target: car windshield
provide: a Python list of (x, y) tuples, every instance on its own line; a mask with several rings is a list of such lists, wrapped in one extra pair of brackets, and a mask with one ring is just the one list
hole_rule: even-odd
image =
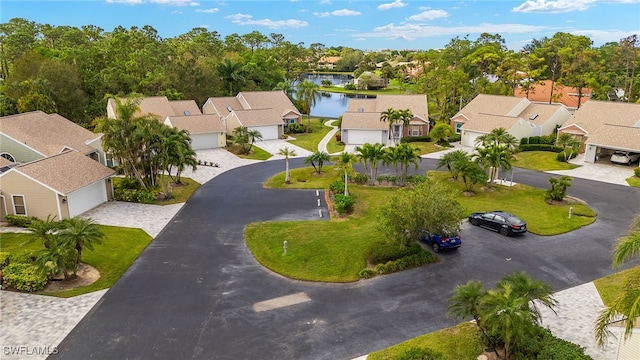
[(509, 217), (508, 219), (509, 223), (514, 224), (520, 224), (524, 222), (520, 219), (516, 217)]

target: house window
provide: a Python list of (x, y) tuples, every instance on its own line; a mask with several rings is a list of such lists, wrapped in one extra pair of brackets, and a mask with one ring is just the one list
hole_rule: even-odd
[(11, 154), (4, 152), (0, 154), (0, 156), (4, 158), (13, 163), (16, 162), (14, 157)]
[(394, 125), (393, 128), (393, 137), (397, 139), (398, 138), (400, 138), (400, 125)]
[(26, 209), (25, 200), (23, 195), (12, 195), (13, 205), (14, 209), (14, 213), (17, 215), (26, 215)]
[(460, 123), (456, 123), (456, 127), (455, 127), (457, 135), (458, 134), (462, 133), (461, 132), (461, 126), (464, 124)]
[(414, 136), (420, 136), (422, 132), (422, 126), (418, 126), (420, 125), (416, 126), (412, 126), (412, 130), (411, 135)]

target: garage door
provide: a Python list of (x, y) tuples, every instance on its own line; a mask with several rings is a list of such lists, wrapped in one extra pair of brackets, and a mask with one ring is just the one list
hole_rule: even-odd
[(218, 147), (217, 137), (217, 133), (215, 134), (194, 134), (190, 136), (192, 141), (191, 145), (193, 150), (209, 149), (213, 148)]
[(67, 198), (69, 209), (70, 217), (74, 217), (107, 201), (106, 187), (103, 181), (100, 181), (70, 193)]
[(465, 130), (464, 129), (462, 135), (461, 140), (461, 144), (464, 146), (474, 147), (476, 139), (483, 134), (481, 133)]
[(381, 143), (386, 144), (387, 139), (383, 139), (383, 131), (377, 130), (348, 130), (347, 137), (347, 142), (350, 144), (359, 145), (367, 143), (373, 144), (377, 143)]
[(277, 125), (274, 125), (270, 126), (249, 127), (250, 130), (257, 130), (261, 133), (263, 140), (271, 140), (278, 139), (278, 127)]

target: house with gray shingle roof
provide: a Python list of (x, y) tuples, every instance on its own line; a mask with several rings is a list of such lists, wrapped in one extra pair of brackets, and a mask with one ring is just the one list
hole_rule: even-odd
[(450, 124), (461, 137), (461, 145), (474, 147), (477, 138), (482, 135), (490, 133), (493, 129), (502, 128), (519, 140), (526, 137), (548, 135), (552, 134), (556, 128), (564, 124), (572, 115), (565, 106), (561, 104), (535, 103), (523, 98), (508, 96), (479, 94), (468, 104), (450, 119)]
[[(347, 111), (342, 114), (341, 135), (341, 140), (350, 145), (360, 145), (366, 143), (380, 143), (386, 145), (391, 145), (397, 142), (404, 136), (421, 136), (428, 135), (430, 126), (428, 116), (427, 100), (426, 95), (378, 95), (377, 97), (368, 99), (356, 98), (349, 99)], [(408, 126), (398, 123), (392, 125), (392, 135), (389, 134), (389, 124), (381, 120), (381, 114), (389, 109), (400, 110), (409, 109), (413, 115)]]
[(584, 161), (589, 162), (594, 162), (600, 159), (608, 159), (613, 152), (617, 150), (640, 153), (640, 104), (606, 101), (589, 100), (576, 110), (572, 117), (564, 126), (559, 129), (559, 133), (569, 133), (584, 144)]
[(226, 132), (230, 133), (237, 127), (246, 127), (250, 130), (256, 130), (260, 132), (264, 140), (283, 138), (285, 127), (292, 123), (300, 124), (303, 117), (283, 91), (252, 91), (239, 93), (234, 97), (219, 97), (209, 98), (203, 106), (203, 114), (213, 114), (225, 123)]
[(111, 179), (115, 172), (111, 169), (75, 150), (66, 150), (60, 153), (11, 167), (1, 167), (0, 172), (0, 214), (4, 220), (6, 214), (29, 216), (45, 219), (51, 214), (59, 220), (74, 217), (103, 203), (113, 198), (113, 190)]

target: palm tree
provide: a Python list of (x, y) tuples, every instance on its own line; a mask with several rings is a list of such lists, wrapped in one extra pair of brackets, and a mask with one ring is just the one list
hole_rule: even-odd
[(466, 160), (470, 160), (470, 156), (462, 150), (457, 150), (448, 152), (443, 155), (438, 159), (437, 164), (437, 168), (447, 167), (451, 174), (453, 179), (458, 179), (460, 171), (460, 169), (453, 165), (462, 163)]
[(104, 237), (104, 233), (100, 229), (99, 225), (95, 223), (90, 219), (80, 218), (76, 217), (73, 218), (62, 220), (63, 226), (59, 233), (59, 241), (62, 246), (75, 249), (77, 255), (75, 261), (76, 269), (80, 262), (81, 262), (83, 249), (93, 250), (95, 244), (101, 244)]
[[(565, 162), (572, 158), (574, 152), (578, 151), (582, 143), (573, 136), (567, 133), (563, 133), (558, 136), (556, 143), (556, 146), (562, 147), (563, 149), (564, 160)], [(568, 156), (567, 154), (567, 148), (571, 150)]]
[(480, 329), (482, 325), (480, 321), (480, 306), (479, 308), (480, 299), (486, 294), (481, 281), (470, 280), (465, 285), (457, 285), (451, 298), (449, 298), (448, 314), (458, 320), (462, 320), (471, 317), (476, 321), (476, 324)]
[(453, 130), (449, 124), (439, 123), (434, 126), (430, 131), (429, 136), (439, 144), (448, 139), (453, 134)]
[(239, 145), (241, 149), (241, 153), (247, 154), (249, 150), (246, 146), (249, 144), (249, 140), (248, 127), (240, 126), (233, 129), (232, 134), (232, 142), (237, 145)]
[(478, 183), (486, 182), (488, 178), (485, 172), (478, 164), (474, 162), (468, 157), (462, 157), (457, 159), (453, 164), (452, 167), (456, 169), (457, 173), (461, 175), (464, 183), (466, 192), (473, 192), (473, 186)]
[(418, 161), (422, 161), (422, 159), (419, 155), (419, 150), (406, 143), (402, 143), (397, 146), (398, 150), (399, 158), (398, 156), (401, 169), (400, 185), (404, 187), (409, 168), (412, 164), (417, 169), (418, 165)]
[(298, 90), (297, 92), (298, 100), (302, 107), (303, 111), (307, 114), (308, 118), (308, 127), (307, 131), (311, 131), (310, 116), (311, 107), (315, 106), (320, 96), (319, 87), (318, 85), (311, 81), (306, 80), (298, 84)]
[(356, 147), (355, 151), (356, 150), (359, 154), (360, 159), (364, 162), (365, 171), (369, 170), (370, 171), (368, 175), (370, 180), (371, 185), (375, 185), (375, 178), (376, 180), (378, 166), (380, 161), (384, 159), (385, 153), (383, 144), (378, 143), (374, 144), (366, 143), (361, 147)]
[(289, 161), (289, 157), (296, 156), (295, 150), (285, 147), (281, 149), (279, 149), (278, 154), (283, 155), (285, 158), (285, 182), (286, 184), (290, 184), (290, 180)]
[[(625, 341), (631, 336), (635, 323), (640, 317), (640, 272), (636, 272), (627, 278), (622, 288), (621, 292), (612, 305), (603, 310), (599, 316), (595, 325), (594, 329), (596, 340), (599, 346), (604, 346), (609, 332), (608, 327), (612, 321), (619, 319), (624, 323), (625, 327), (624, 337)], [(640, 216), (634, 222), (631, 232), (626, 236), (620, 238), (614, 248), (613, 263), (613, 268), (616, 269), (624, 263), (634, 258), (640, 257)]]
[(518, 144), (518, 140), (514, 136), (510, 134), (503, 128), (495, 128), (490, 133), (483, 135), (479, 136), (476, 140), (476, 145), (480, 145), (484, 147), (489, 146), (504, 146), (513, 151), (517, 148)]
[(240, 62), (236, 62), (230, 59), (225, 58), (222, 62), (218, 64), (216, 68), (222, 80), (228, 84), (229, 94), (228, 92), (229, 97), (234, 95), (234, 84), (240, 84), (245, 82), (245, 79), (242, 73), (243, 66)]
[(345, 196), (349, 196), (348, 187), (348, 173), (353, 170), (352, 169), (352, 164), (356, 159), (357, 157), (353, 154), (346, 152), (342, 152), (339, 156), (339, 161), (342, 166), (344, 171), (344, 175), (345, 187), (344, 194)]
[(387, 122), (389, 127), (389, 135), (387, 139), (392, 140), (393, 127), (395, 123), (399, 120), (399, 113), (398, 113), (392, 108), (388, 108), (388, 109), (382, 112), (380, 116), (380, 121), (385, 122)]
[(477, 147), (474, 157), (475, 160), (486, 169), (489, 168), (489, 186), (491, 187), (497, 178), (498, 176), (498, 169), (501, 167), (507, 170), (512, 168), (510, 160), (513, 156), (512, 152), (507, 147), (499, 145), (489, 145), (485, 147)]
[[(327, 153), (323, 151), (319, 151), (314, 153), (308, 158), (313, 158), (312, 164), (317, 173), (320, 174), (322, 171), (323, 163), (330, 160), (330, 155)], [(317, 163), (317, 169), (315, 165), (315, 164)]]
[(77, 257), (77, 251), (72, 247), (68, 247), (57, 240), (52, 242), (51, 242), (49, 247), (40, 250), (36, 252), (36, 259), (35, 263), (38, 268), (46, 271), (48, 275), (53, 276), (62, 273), (64, 277), (64, 280), (70, 280), (75, 277), (68, 271), (71, 267), (75, 269), (75, 261)]
[(572, 178), (566, 175), (563, 175), (559, 178), (552, 177), (547, 180), (551, 183), (551, 188), (546, 191), (547, 198), (553, 200), (558, 201), (562, 201), (566, 194), (567, 188), (571, 186), (571, 182)]
[(499, 289), (504, 289), (507, 285), (511, 286), (515, 294), (528, 300), (528, 306), (531, 307), (537, 317), (540, 316), (536, 306), (536, 300), (552, 310), (557, 303), (557, 301), (553, 298), (552, 287), (544, 282), (531, 279), (525, 272), (521, 271), (506, 275), (496, 286)]
[(281, 90), (288, 96), (290, 100), (294, 101), (293, 94), (294, 96), (295, 90), (295, 85), (293, 81), (289, 80), (284, 80), (286, 81), (280, 82), (275, 86), (273, 90)]
[(261, 140), (264, 138), (259, 130), (252, 129), (247, 131), (247, 136), (250, 144), (248, 152), (251, 152), (253, 145), (254, 144), (256, 140)]
[(396, 146), (391, 147), (385, 149), (385, 155), (383, 158), (383, 165), (387, 166), (388, 165), (392, 165), (394, 169), (396, 178), (399, 179), (399, 165), (401, 160), (401, 156), (400, 149)]
[(31, 222), (27, 228), (30, 232), (31, 236), (29, 241), (37, 240), (41, 240), (44, 247), (49, 248), (51, 244), (55, 239), (56, 233), (60, 227), (60, 222), (55, 220), (56, 216), (48, 215), (46, 220), (35, 219)]

